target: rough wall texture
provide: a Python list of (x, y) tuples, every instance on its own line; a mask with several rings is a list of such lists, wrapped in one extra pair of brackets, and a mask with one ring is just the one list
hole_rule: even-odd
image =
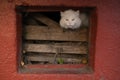
[[(120, 75), (119, 77), (120, 71), (120, 47), (120, 3), (119, 5), (120, 1), (118, 0), (73, 0), (49, 0), (0, 0), (0, 80), (120, 80)], [(96, 43), (95, 62), (95, 72), (92, 74), (47, 74), (21, 74), (17, 72), (17, 51), (16, 27), (15, 4), (16, 5), (22, 5), (20, 4), (35, 5), (48, 5), (48, 6), (52, 5), (56, 5), (63, 6), (61, 5), (74, 6), (78, 5), (81, 6), (93, 6), (97, 7), (98, 19), (97, 36)]]

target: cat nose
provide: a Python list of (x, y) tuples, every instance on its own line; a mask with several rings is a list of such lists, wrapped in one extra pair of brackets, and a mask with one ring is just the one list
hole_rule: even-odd
[(73, 23), (69, 22), (68, 25), (73, 25)]
[(68, 25), (70, 25), (69, 21), (67, 24)]

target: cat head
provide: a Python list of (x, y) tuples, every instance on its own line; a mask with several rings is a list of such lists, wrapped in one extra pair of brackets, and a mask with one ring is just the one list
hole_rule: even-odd
[(71, 9), (67, 10), (63, 12), (60, 12), (62, 18), (63, 17), (71, 15), (78, 16), (79, 16), (80, 13), (79, 10), (75, 11)]
[(80, 18), (78, 17), (80, 17), (80, 13), (79, 10), (75, 11), (70, 9), (71, 10), (67, 10), (63, 12), (60, 12), (61, 18), (60, 23), (61, 27), (66, 28), (76, 28), (80, 26), (81, 22)]

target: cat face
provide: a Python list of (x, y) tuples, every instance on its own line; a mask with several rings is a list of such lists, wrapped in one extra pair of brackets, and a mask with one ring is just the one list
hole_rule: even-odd
[(81, 21), (79, 17), (79, 11), (67, 10), (63, 12), (61, 12), (61, 18), (60, 23), (61, 27), (66, 28), (66, 29), (70, 28), (74, 29), (80, 27)]

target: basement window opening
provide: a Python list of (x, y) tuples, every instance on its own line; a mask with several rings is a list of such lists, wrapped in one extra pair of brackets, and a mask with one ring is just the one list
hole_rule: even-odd
[[(47, 9), (46, 7), (41, 8), (37, 7), (33, 7), (17, 6), (16, 9), (18, 22), (17, 20), (18, 30), (18, 35), (22, 37), (18, 38), (20, 49), (18, 49), (19, 54), (18, 55), (18, 70), (23, 73), (89, 73), (93, 72), (94, 60), (94, 49), (91, 48), (95, 48), (95, 35), (94, 35), (96, 31), (95, 29), (96, 25), (96, 12), (95, 8), (85, 7), (86, 8), (82, 7), (67, 8), (63, 9), (59, 7), (55, 9), (51, 8)], [(65, 29), (60, 26), (61, 13), (59, 13), (69, 9), (71, 9), (75, 11), (79, 10), (80, 12), (80, 18), (83, 18), (82, 21), (81, 27), (76, 29)]]

